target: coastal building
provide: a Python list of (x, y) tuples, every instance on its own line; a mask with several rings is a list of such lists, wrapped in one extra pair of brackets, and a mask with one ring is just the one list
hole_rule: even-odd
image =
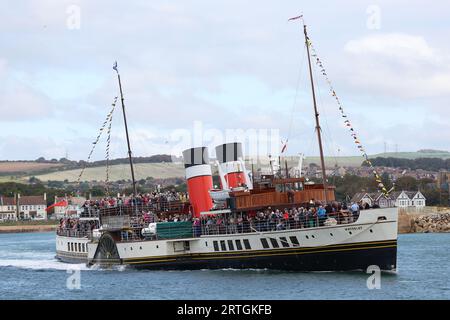
[(354, 203), (358, 203), (364, 206), (366, 204), (367, 204), (372, 207), (374, 204), (374, 199), (368, 194), (370, 193), (357, 193), (352, 197), (351, 202)]
[(447, 189), (450, 182), (450, 172), (448, 171), (442, 170), (438, 173), (437, 178), (437, 187), (440, 188), (446, 188), (445, 185), (447, 185)]
[(47, 208), (47, 212), (50, 218), (55, 219), (60, 219), (66, 217), (77, 217), (81, 214), (82, 207), (86, 200), (86, 198), (82, 197), (56, 197), (55, 195), (55, 199), (53, 204)]
[(4, 222), (7, 221), (13, 221), (17, 220), (17, 212), (16, 201), (15, 197), (8, 197), (0, 196), (0, 221)]
[(46, 199), (46, 195), (45, 192), (43, 196), (22, 196), (18, 194), (14, 197), (6, 197), (0, 196), (0, 221), (21, 220), (43, 220), (47, 219), (47, 214), (46, 210), (47, 206)]
[(21, 196), (19, 193), (17, 202), (19, 207), (19, 219), (43, 220), (47, 220), (47, 200), (45, 192), (43, 196)]
[(373, 193), (364, 193), (364, 192), (355, 194), (351, 200), (353, 202), (363, 205), (367, 204), (372, 207), (375, 205), (379, 206), (380, 208), (393, 207), (391, 206), (400, 207), (410, 207), (421, 208), (426, 206), (426, 199), (420, 191), (399, 191), (395, 192), (392, 192), (388, 197), (381, 192)]
[(391, 197), (395, 200), (395, 206), (398, 207), (412, 207), (421, 208), (426, 206), (426, 199), (420, 191), (399, 191), (391, 193)]

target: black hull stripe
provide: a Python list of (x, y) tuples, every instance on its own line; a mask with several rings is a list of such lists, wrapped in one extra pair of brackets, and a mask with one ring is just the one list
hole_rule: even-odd
[(381, 270), (395, 270), (397, 262), (397, 250), (395, 246), (382, 247), (367, 249), (359, 248), (361, 249), (335, 252), (328, 252), (297, 255), (261, 256), (256, 256), (251, 258), (231, 259), (190, 260), (162, 260), (155, 262), (129, 265), (137, 269), (164, 270), (188, 270), (211, 269), (262, 269), (292, 271), (337, 271), (366, 270), (368, 266), (374, 265), (378, 266)]
[(129, 259), (124, 259), (124, 264), (132, 264), (153, 263), (174, 261), (193, 260), (229, 259), (243, 259), (259, 257), (285, 256), (294, 255), (324, 253), (339, 252), (363, 250), (389, 248), (396, 248), (397, 246), (396, 242), (380, 245), (379, 243), (371, 245), (339, 248), (329, 248), (325, 247), (313, 248), (307, 248), (310, 250), (295, 250), (294, 248), (288, 251), (284, 250), (284, 252), (274, 250), (258, 251), (248, 251), (239, 253), (235, 252), (234, 255), (224, 255), (216, 252), (215, 255), (206, 254), (184, 255), (180, 260), (174, 257), (154, 258), (149, 259), (147, 258), (140, 258), (133, 261)]
[(211, 252), (192, 254), (187, 254), (156, 256), (147, 256), (145, 257), (127, 258), (123, 260), (128, 262), (128, 261), (148, 259), (159, 259), (180, 258), (185, 257), (208, 256), (216, 256), (239, 255), (246, 255), (250, 253), (252, 254), (265, 253), (269, 251), (275, 253), (289, 253), (294, 251), (298, 252), (305, 251), (310, 251), (336, 248), (355, 247), (361, 246), (396, 245), (398, 240), (386, 240), (388, 241), (366, 242), (355, 243), (341, 244), (331, 245), (312, 247), (297, 247), (274, 249), (252, 250), (238, 251), (216, 252)]

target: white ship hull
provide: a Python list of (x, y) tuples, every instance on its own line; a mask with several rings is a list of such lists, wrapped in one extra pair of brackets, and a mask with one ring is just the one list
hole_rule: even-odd
[(205, 235), (195, 238), (143, 241), (115, 241), (111, 234), (106, 233), (96, 242), (89, 242), (87, 257), (89, 264), (118, 264), (129, 265), (137, 268), (158, 269), (204, 269), (227, 268), (260, 268), (309, 271), (364, 269), (371, 265), (377, 265), (383, 270), (395, 270), (397, 249), (397, 208), (363, 210), (357, 222), (332, 226), (276, 231), (221, 235)]

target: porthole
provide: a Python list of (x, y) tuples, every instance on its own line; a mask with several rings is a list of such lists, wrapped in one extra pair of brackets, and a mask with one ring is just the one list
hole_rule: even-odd
[(205, 241), (205, 247), (208, 247), (208, 243), (209, 242)]
[(309, 236), (308, 235), (304, 236), (307, 238), (305, 239), (309, 239)]
[(314, 234), (313, 236), (312, 234), (312, 238), (315, 238)]
[(333, 233), (330, 233), (330, 236), (333, 236)]
[(141, 251), (142, 249), (141, 245), (140, 247), (139, 247)]
[(373, 231), (374, 230), (370, 229), (370, 232), (373, 233)]
[(133, 247), (130, 247), (131, 252), (133, 249)]
[(352, 233), (353, 232), (349, 231), (349, 234), (352, 235)]
[(159, 248), (159, 245), (156, 245), (156, 248)]

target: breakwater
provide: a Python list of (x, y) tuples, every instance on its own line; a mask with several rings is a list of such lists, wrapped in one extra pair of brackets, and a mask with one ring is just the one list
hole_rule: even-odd
[(427, 233), (446, 232), (450, 232), (450, 208), (428, 207), (419, 209), (415, 208), (403, 208), (399, 209), (399, 218), (398, 223), (399, 233)]

